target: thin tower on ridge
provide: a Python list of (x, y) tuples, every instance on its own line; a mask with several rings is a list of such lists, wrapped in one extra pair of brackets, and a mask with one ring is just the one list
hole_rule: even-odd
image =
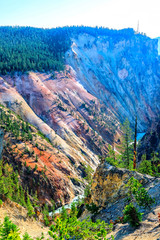
[(139, 33), (139, 21), (138, 19), (137, 28), (137, 33)]

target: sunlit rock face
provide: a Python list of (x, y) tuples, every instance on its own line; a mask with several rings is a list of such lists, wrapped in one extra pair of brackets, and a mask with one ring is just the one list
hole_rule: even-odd
[[(98, 219), (104, 220), (108, 223), (111, 219), (114, 220), (123, 215), (123, 210), (126, 203), (127, 194), (128, 190), (125, 186), (130, 178), (133, 177), (139, 181), (148, 191), (149, 195), (155, 198), (155, 206), (160, 206), (160, 194), (159, 190), (160, 184), (160, 178), (150, 176), (145, 174), (141, 174), (135, 171), (129, 171), (128, 169), (118, 168), (110, 165), (106, 162), (102, 162), (97, 168), (95, 173), (93, 179), (91, 186), (91, 193), (87, 200), (89, 204), (93, 203), (99, 207), (100, 211), (96, 217)], [(150, 212), (150, 210), (145, 210), (145, 213)], [(144, 212), (144, 209), (139, 209)]]
[(76, 73), (77, 80), (92, 94), (103, 101), (117, 116), (122, 123), (126, 117), (134, 125), (135, 116), (138, 115), (138, 127), (139, 131), (145, 131), (152, 121), (155, 121), (160, 111), (160, 106), (159, 102), (160, 96), (159, 92), (160, 84), (160, 62), (158, 56), (158, 39), (151, 39), (142, 35), (133, 33), (127, 35), (127, 29), (125, 35), (120, 33), (117, 30), (117, 35), (93, 37), (93, 36), (86, 34), (82, 34), (72, 39), (72, 47), (66, 54), (66, 60), (68, 64), (70, 64)]

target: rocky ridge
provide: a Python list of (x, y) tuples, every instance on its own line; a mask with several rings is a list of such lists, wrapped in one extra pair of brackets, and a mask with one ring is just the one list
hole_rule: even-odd
[[(143, 221), (139, 229), (134, 229), (128, 226), (128, 224), (123, 225), (121, 224), (115, 225), (115, 229), (112, 233), (115, 237), (116, 240), (123, 239), (149, 239), (149, 237), (157, 240), (160, 235), (158, 219), (158, 213), (160, 210), (160, 194), (158, 190), (160, 187), (160, 178), (152, 177), (148, 175), (144, 175), (139, 173), (135, 171), (130, 171), (126, 169), (120, 169), (110, 165), (105, 162), (99, 165), (93, 177), (93, 181), (91, 187), (91, 193), (87, 200), (89, 204), (93, 203), (100, 208), (98, 214), (95, 215), (94, 218), (103, 220), (107, 222), (114, 221), (123, 216), (123, 209), (124, 209), (127, 190), (125, 187), (125, 185), (132, 176), (136, 179), (138, 179), (143, 186), (147, 189), (149, 194), (155, 199), (155, 203), (151, 210), (144, 210), (143, 208), (139, 208), (140, 211), (143, 212)], [(86, 213), (84, 215), (86, 218)], [(143, 236), (142, 238), (141, 233)]]

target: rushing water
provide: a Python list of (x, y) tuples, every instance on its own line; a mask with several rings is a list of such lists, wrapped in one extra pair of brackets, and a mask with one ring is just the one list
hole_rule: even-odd
[[(67, 209), (71, 209), (71, 207), (72, 203), (76, 203), (84, 198), (84, 195), (79, 195), (75, 197), (70, 204), (68, 204), (64, 205), (64, 208)], [(56, 209), (54, 213), (60, 213), (62, 211), (62, 207), (61, 207), (57, 209)], [(52, 212), (50, 212), (49, 215), (52, 216)]]

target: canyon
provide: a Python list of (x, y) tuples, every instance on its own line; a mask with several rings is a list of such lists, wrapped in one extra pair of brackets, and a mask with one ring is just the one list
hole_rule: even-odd
[[(17, 72), (10, 74), (1, 75), (0, 82), (0, 101), (2, 105), (16, 113), (24, 120), (28, 122), (45, 136), (50, 142), (47, 148), (50, 149), (46, 156), (53, 155), (50, 159), (50, 163), (47, 167), (50, 174), (51, 186), (56, 186), (62, 190), (60, 194), (63, 204), (67, 204), (77, 195), (82, 193), (87, 183), (87, 172), (92, 175), (99, 163), (99, 157), (106, 157), (108, 152), (108, 145), (118, 144), (121, 137), (121, 125), (127, 117), (134, 128), (135, 118), (137, 115), (138, 121), (138, 132), (146, 132), (148, 128), (158, 122), (158, 118), (160, 111), (160, 106), (159, 102), (160, 96), (160, 61), (158, 53), (158, 40), (150, 38), (135, 32), (131, 29), (125, 29), (120, 31), (107, 30), (107, 34), (94, 34), (83, 31), (80, 33), (74, 33), (70, 34), (71, 45), (65, 53), (65, 69), (62, 71), (54, 71), (54, 74), (47, 71), (40, 72), (36, 71), (21, 72)], [(56, 161), (60, 160), (56, 179), (51, 166)], [(63, 194), (66, 184), (69, 186), (65, 198)], [(58, 195), (57, 194), (54, 201), (58, 201)], [(48, 199), (53, 195), (50, 191)], [(45, 160), (45, 166), (49, 163)], [(32, 169), (35, 165), (30, 164)], [(58, 183), (59, 178), (63, 180)], [(60, 154), (55, 157), (55, 153)], [(41, 138), (41, 144), (44, 142)], [(20, 161), (25, 162), (22, 158)]]

